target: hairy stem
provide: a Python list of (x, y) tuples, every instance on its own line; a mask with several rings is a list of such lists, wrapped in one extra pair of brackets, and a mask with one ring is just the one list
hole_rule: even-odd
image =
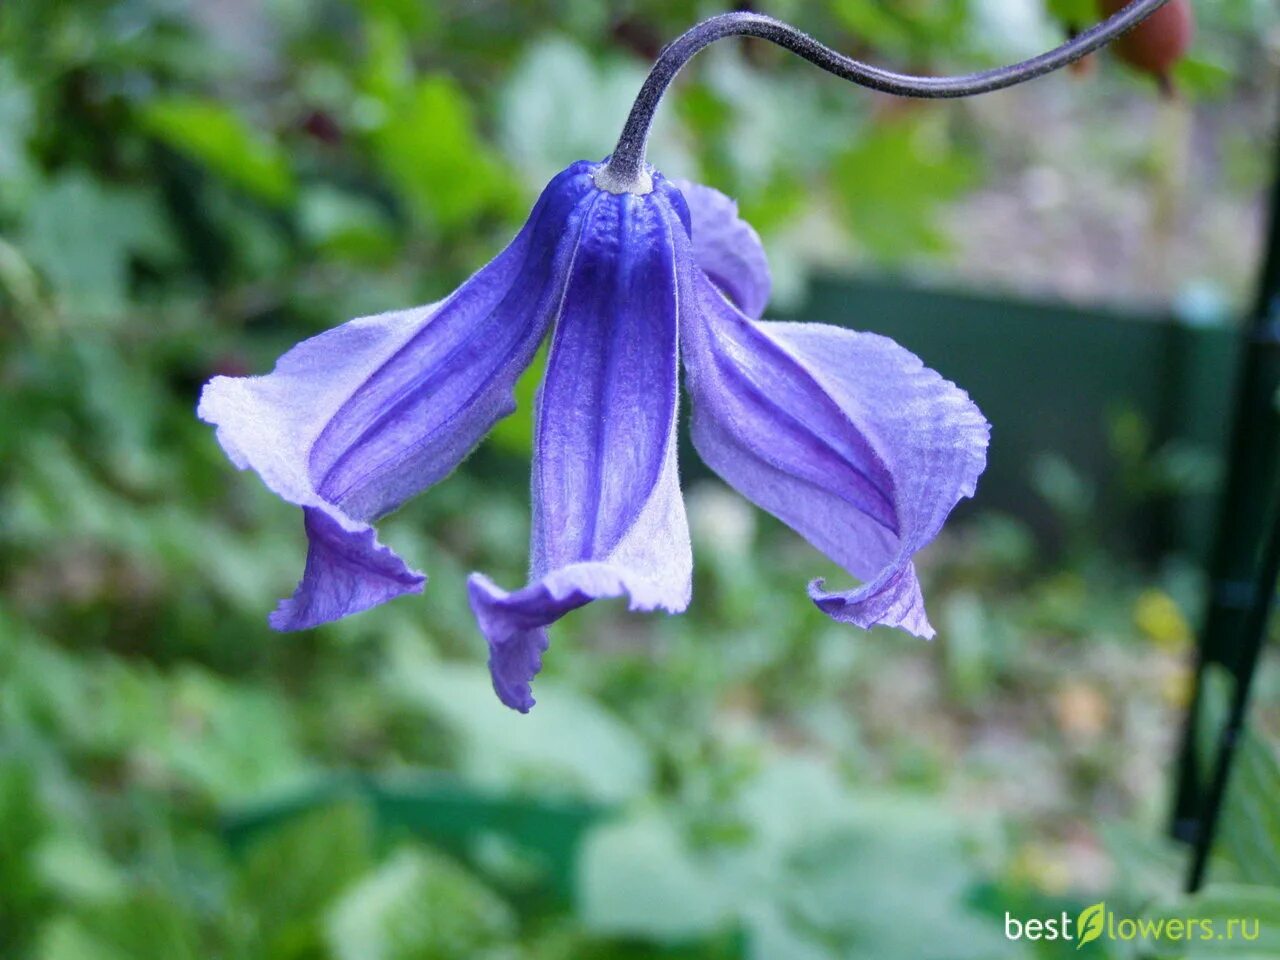
[(958, 98), (993, 91), (1025, 82), (1062, 67), (1090, 53), (1125, 32), (1159, 9), (1168, 0), (1134, 0), (1114, 15), (1048, 52), (1015, 64), (962, 75), (934, 77), (902, 74), (876, 67), (842, 55), (795, 28), (771, 17), (749, 12), (733, 12), (714, 16), (695, 25), (662, 50), (639, 93), (608, 165), (596, 174), (597, 185), (614, 192), (648, 192), (652, 184), (643, 164), (649, 131), (659, 101), (678, 72), (697, 52), (717, 40), (732, 36), (751, 36), (769, 41), (797, 54), (825, 71), (859, 85), (900, 96), (920, 98)]

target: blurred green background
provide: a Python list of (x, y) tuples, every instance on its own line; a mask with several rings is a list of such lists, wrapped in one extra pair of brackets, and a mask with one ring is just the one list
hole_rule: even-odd
[[(696, 562), (695, 603), (682, 618), (628, 615), (621, 604), (597, 603), (557, 625), (531, 716), (513, 715), (492, 696), (463, 584), (470, 569), (520, 583), (528, 554), (528, 399), (459, 472), (383, 525), (385, 538), (432, 576), (426, 592), (310, 633), (273, 635), (264, 617), (300, 574), (304, 547), (299, 514), (231, 467), (193, 411), (200, 384), (213, 374), (264, 372), (291, 343), (355, 316), (437, 299), (509, 239), (545, 180), (570, 161), (606, 155), (656, 49), (716, 6), (684, 2), (434, 3), (429, 0), (11, 2), (0, 5), (0, 956), (8, 960), (439, 960), (958, 958), (1068, 956), (1074, 944), (1007, 942), (1003, 916), (1047, 916), (1100, 901), (1134, 917), (1176, 898), (1185, 855), (1162, 840), (1202, 585), (1197, 553), (1115, 528), (1103, 503), (1146, 517), (1213, 490), (1215, 451), (1164, 435), (1146, 410), (1090, 402), (974, 340), (967, 364), (1079, 429), (1111, 469), (1082, 468), (1054, 439), (1019, 438), (1000, 455), (1017, 478), (993, 509), (980, 493), (921, 562), (936, 642), (834, 625), (812, 608), (803, 585), (831, 565), (684, 457)], [(763, 44), (718, 43), (685, 72), (660, 112), (651, 158), (668, 175), (696, 178), (737, 197), (771, 253), (780, 311), (889, 332), (894, 296), (866, 300), (865, 283), (958, 288), (1089, 314), (1107, 306), (1227, 331), (1252, 291), (1277, 108), (1280, 12), (1270, 0), (1195, 0), (1200, 29), (1173, 102), (1104, 55), (1088, 69), (968, 103), (903, 104), (848, 87)], [(917, 72), (971, 69), (1038, 52), (1064, 36), (1058, 0), (782, 0), (759, 5), (849, 52)], [(1213, 871), (1216, 896), (1175, 909), (1280, 915), (1279, 682), (1269, 662)], [(1194, 944), (1162, 948), (1166, 957), (1235, 955)], [(1095, 955), (1138, 956), (1133, 945), (1096, 943)], [(1248, 954), (1279, 957), (1278, 928)], [(928, 362), (960, 380), (945, 354), (920, 348)], [(968, 331), (938, 306), (933, 326)]]

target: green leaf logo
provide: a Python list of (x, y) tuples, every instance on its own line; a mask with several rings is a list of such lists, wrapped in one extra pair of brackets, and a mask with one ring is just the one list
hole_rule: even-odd
[(1079, 915), (1076, 923), (1078, 934), (1077, 950), (1081, 948), (1084, 944), (1097, 939), (1103, 932), (1105, 926), (1106, 914), (1105, 902), (1099, 902), (1084, 909)]

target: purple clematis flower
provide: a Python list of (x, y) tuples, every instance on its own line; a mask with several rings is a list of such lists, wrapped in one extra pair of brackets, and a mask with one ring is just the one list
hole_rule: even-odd
[(680, 359), (692, 401), (694, 446), (713, 469), (754, 503), (777, 516), (861, 582), (841, 592), (810, 584), (814, 604), (836, 620), (866, 627), (881, 623), (932, 636), (911, 557), (935, 537), (958, 499), (972, 495), (984, 466), (989, 426), (967, 395), (888, 338), (825, 325), (759, 322), (771, 286), (760, 240), (729, 199), (709, 187), (670, 181), (647, 169), (646, 191), (614, 192), (599, 163), (575, 163), (549, 183), (515, 241), (443, 302), (352, 321), (297, 345), (264, 377), (212, 379), (198, 408), (237, 467), (254, 469), (275, 493), (302, 507), (309, 549), (302, 581), (270, 618), (277, 630), (305, 629), (422, 589), (425, 578), (379, 541), (371, 524), (450, 473), (500, 418), (514, 411), (513, 386), (549, 332), (552, 342), (534, 421), (532, 570), (527, 585), (509, 592), (477, 572), (469, 580), (470, 603), (489, 645), (493, 686), (504, 704), (524, 712), (534, 704), (529, 685), (540, 668), (548, 624), (592, 600), (626, 595), (633, 610), (683, 611), (691, 599), (691, 548), (675, 462)]

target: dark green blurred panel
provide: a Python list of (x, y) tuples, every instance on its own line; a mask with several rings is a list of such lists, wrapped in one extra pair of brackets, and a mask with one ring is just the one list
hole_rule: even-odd
[(539, 884), (564, 902), (572, 896), (577, 849), (585, 831), (606, 813), (602, 808), (576, 801), (505, 796), (467, 785), (445, 775), (376, 778), (352, 775), (327, 777), (295, 793), (230, 813), (224, 823), (224, 832), (232, 846), (241, 848), (263, 834), (287, 824), (300, 814), (342, 803), (356, 802), (366, 807), (379, 834), (393, 837), (406, 832), (464, 858), (473, 858), (485, 839), (499, 838), (532, 862)]
[(1098, 507), (1116, 532), (1147, 556), (1171, 547), (1201, 551), (1206, 546), (1212, 519), (1208, 497), (1198, 494), (1163, 503), (1110, 503), (1107, 494), (1118, 483), (1116, 459), (1107, 444), (1107, 420), (1123, 409), (1136, 412), (1151, 429), (1153, 446), (1175, 440), (1197, 445), (1217, 458), (1222, 454), (1238, 344), (1229, 327), (1189, 327), (1157, 313), (1086, 310), (1058, 303), (1014, 300), (908, 286), (896, 280), (825, 278), (814, 283), (808, 302), (794, 318), (841, 325), (891, 336), (969, 392), (993, 426), (989, 465), (979, 487), (980, 506), (1005, 510), (1028, 520), (1042, 531), (1051, 529), (1050, 509), (1031, 485), (1032, 466), (1037, 457), (1052, 450), (1102, 491)]

